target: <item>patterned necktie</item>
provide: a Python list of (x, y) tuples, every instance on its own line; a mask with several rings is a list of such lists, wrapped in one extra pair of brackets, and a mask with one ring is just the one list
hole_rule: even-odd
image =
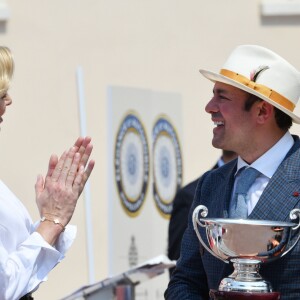
[(247, 204), (248, 200), (247, 197), (247, 193), (250, 187), (261, 173), (255, 169), (250, 167), (249, 168), (243, 169), (240, 174), (239, 179), (236, 185), (235, 194), (231, 202), (229, 214), (230, 219), (231, 218), (241, 218), (246, 219), (248, 215), (248, 211)]

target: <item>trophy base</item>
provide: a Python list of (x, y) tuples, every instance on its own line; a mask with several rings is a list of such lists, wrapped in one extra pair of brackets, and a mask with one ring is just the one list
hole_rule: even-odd
[(276, 292), (261, 293), (257, 292), (238, 292), (222, 291), (210, 290), (210, 295), (211, 299), (216, 300), (267, 300), (279, 300), (280, 298), (280, 293)]

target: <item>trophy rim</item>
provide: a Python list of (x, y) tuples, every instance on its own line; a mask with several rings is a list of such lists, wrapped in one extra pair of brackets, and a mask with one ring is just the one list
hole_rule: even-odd
[(220, 218), (200, 218), (200, 221), (206, 223), (214, 223), (220, 225), (225, 224), (229, 224), (248, 225), (265, 226), (280, 227), (293, 227), (296, 225), (295, 224), (291, 222), (273, 221), (265, 220), (245, 219), (240, 219)]

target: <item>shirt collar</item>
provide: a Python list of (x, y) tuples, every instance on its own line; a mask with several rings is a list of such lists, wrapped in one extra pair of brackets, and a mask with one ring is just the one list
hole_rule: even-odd
[(218, 158), (220, 159), (217, 161), (217, 166), (220, 167), (224, 165), (225, 163), (222, 158)]
[[(250, 165), (256, 169), (269, 178), (271, 178), (286, 155), (293, 145), (295, 141), (288, 130), (283, 137), (271, 148), (265, 153)], [(239, 170), (243, 167), (248, 167), (249, 165), (239, 156), (238, 158), (236, 175)]]

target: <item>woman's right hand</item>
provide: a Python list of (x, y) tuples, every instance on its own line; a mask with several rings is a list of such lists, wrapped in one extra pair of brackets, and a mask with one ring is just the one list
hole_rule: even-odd
[[(41, 216), (45, 221), (40, 224), (37, 231), (52, 245), (55, 241), (60, 233), (72, 218), (78, 199), (94, 167), (94, 160), (89, 161), (92, 150), (91, 139), (89, 138), (78, 138), (74, 145), (70, 150), (63, 153), (59, 160), (56, 155), (52, 155), (49, 162), (48, 171), (45, 179), (39, 174), (35, 187), (36, 193), (36, 201)], [(87, 166), (85, 171), (86, 164)]]

